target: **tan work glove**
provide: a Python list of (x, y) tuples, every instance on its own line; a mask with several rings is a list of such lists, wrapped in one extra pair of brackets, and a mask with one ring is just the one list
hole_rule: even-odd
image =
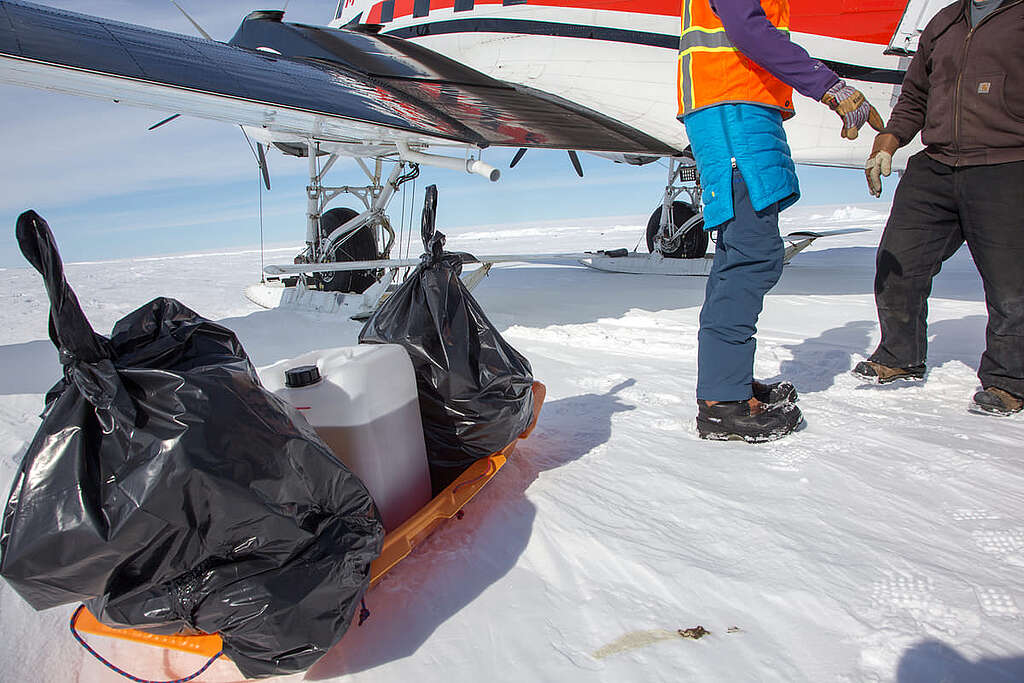
[(876, 197), (880, 197), (882, 190), (881, 176), (887, 177), (891, 174), (892, 156), (899, 147), (899, 142), (895, 135), (883, 133), (876, 136), (871, 153), (865, 165), (865, 171), (869, 192)]
[(847, 85), (845, 81), (840, 80), (826, 92), (821, 101), (832, 109), (842, 119), (843, 125), (841, 136), (852, 141), (858, 137), (860, 128), (866, 123), (870, 124), (877, 132), (882, 130), (884, 123), (876, 109), (870, 104), (859, 90)]

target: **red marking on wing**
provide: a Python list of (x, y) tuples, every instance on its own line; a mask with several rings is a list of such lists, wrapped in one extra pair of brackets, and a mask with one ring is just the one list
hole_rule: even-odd
[[(791, 29), (796, 32), (883, 45), (889, 43), (904, 12), (907, 0), (832, 0), (825, 2), (818, 0), (791, 0)], [(681, 0), (528, 0), (528, 5), (536, 6), (568, 8), (679, 17), (681, 9)], [(414, 0), (396, 0), (394, 18), (412, 16)], [(367, 23), (379, 23), (381, 3), (376, 3), (367, 15)], [(431, 0), (431, 10), (453, 8), (453, 0)], [(502, 0), (476, 0), (475, 6), (502, 5)], [(459, 12), (455, 18), (473, 16), (473, 11)]]

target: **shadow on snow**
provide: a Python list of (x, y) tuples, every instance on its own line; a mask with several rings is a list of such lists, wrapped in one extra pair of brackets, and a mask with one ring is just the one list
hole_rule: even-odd
[(307, 680), (322, 680), (362, 671), (408, 656), (417, 651), (439, 627), (513, 569), (529, 541), (537, 510), (524, 494), (540, 474), (577, 461), (610, 439), (612, 415), (634, 409), (616, 396), (618, 392), (636, 383), (630, 378), (603, 394), (584, 394), (544, 403), (536, 431), (518, 446), (515, 454), (486, 488), (467, 506), (464, 518), (444, 525), (383, 579), (365, 598), (372, 615), (362, 627), (353, 625), (342, 641), (307, 673)]
[[(806, 339), (795, 345), (780, 345), (791, 352), (792, 358), (781, 363), (779, 375), (768, 381), (787, 379), (794, 382), (802, 393), (808, 394), (825, 391), (832, 387), (838, 376), (852, 369), (854, 357), (867, 357), (873, 352), (878, 324), (873, 320), (857, 320), (825, 331), (816, 337)], [(985, 343), (986, 315), (970, 315), (959, 319), (940, 320), (928, 325), (929, 345), (927, 363), (931, 369), (952, 361), (959, 362), (977, 372)]]
[(898, 665), (896, 680), (900, 683), (934, 683), (940, 681), (952, 683), (1016, 683), (1024, 680), (1024, 656), (1004, 658), (988, 658), (971, 662), (951, 647), (939, 641), (932, 640), (919, 642), (904, 652)]

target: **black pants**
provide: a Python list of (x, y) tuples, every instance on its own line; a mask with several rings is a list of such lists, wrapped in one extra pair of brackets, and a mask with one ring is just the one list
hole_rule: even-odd
[(895, 368), (926, 363), (926, 342), (927, 301), (934, 277), (944, 263), (966, 241), (983, 281), (988, 313), (985, 348), (978, 375), (984, 388), (997, 387), (1018, 396), (1024, 396), (1024, 162), (955, 168), (939, 163), (922, 152), (912, 157), (896, 193), (890, 217), (883, 234), (876, 260), (875, 294), (882, 340), (870, 360)]

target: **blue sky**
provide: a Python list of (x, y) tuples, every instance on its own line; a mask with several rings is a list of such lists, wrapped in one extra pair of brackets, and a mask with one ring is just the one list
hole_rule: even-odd
[[(25, 266), (14, 239), (14, 223), (19, 212), (32, 207), (49, 221), (67, 262), (202, 251), (257, 245), (260, 239), (257, 168), (247, 144), (238, 127), (183, 117), (151, 133), (146, 128), (167, 115), (163, 112), (9, 86), (0, 86), (3, 125), (0, 131), (5, 163), (0, 168), (0, 226), (0, 268)], [(450, 171), (424, 168), (417, 184), (417, 206), (427, 183), (439, 185), (439, 226), (484, 225), (611, 216), (647, 216), (659, 202), (666, 175), (663, 166), (628, 167), (583, 154), (585, 179), (577, 178), (565, 153), (531, 150), (514, 170), (507, 169), (514, 150), (487, 150), (482, 158), (504, 171), (498, 184)], [(269, 160), (274, 190), (263, 194), (264, 238), (268, 244), (301, 243), (304, 233), (306, 161), (273, 153)], [(50, 0), (45, 4), (193, 35), (192, 25), (166, 0)], [(843, 204), (869, 201), (861, 171), (800, 167), (804, 204)], [(215, 38), (227, 40), (248, 11), (283, 4), (228, 0), (215, 3), (180, 0), (189, 12)], [(287, 20), (320, 24), (331, 19), (336, 4), (331, 0), (289, 0)], [(338, 163), (328, 178), (330, 184), (363, 184), (364, 176), (350, 159)], [(402, 197), (392, 202), (393, 222), (398, 223)]]

